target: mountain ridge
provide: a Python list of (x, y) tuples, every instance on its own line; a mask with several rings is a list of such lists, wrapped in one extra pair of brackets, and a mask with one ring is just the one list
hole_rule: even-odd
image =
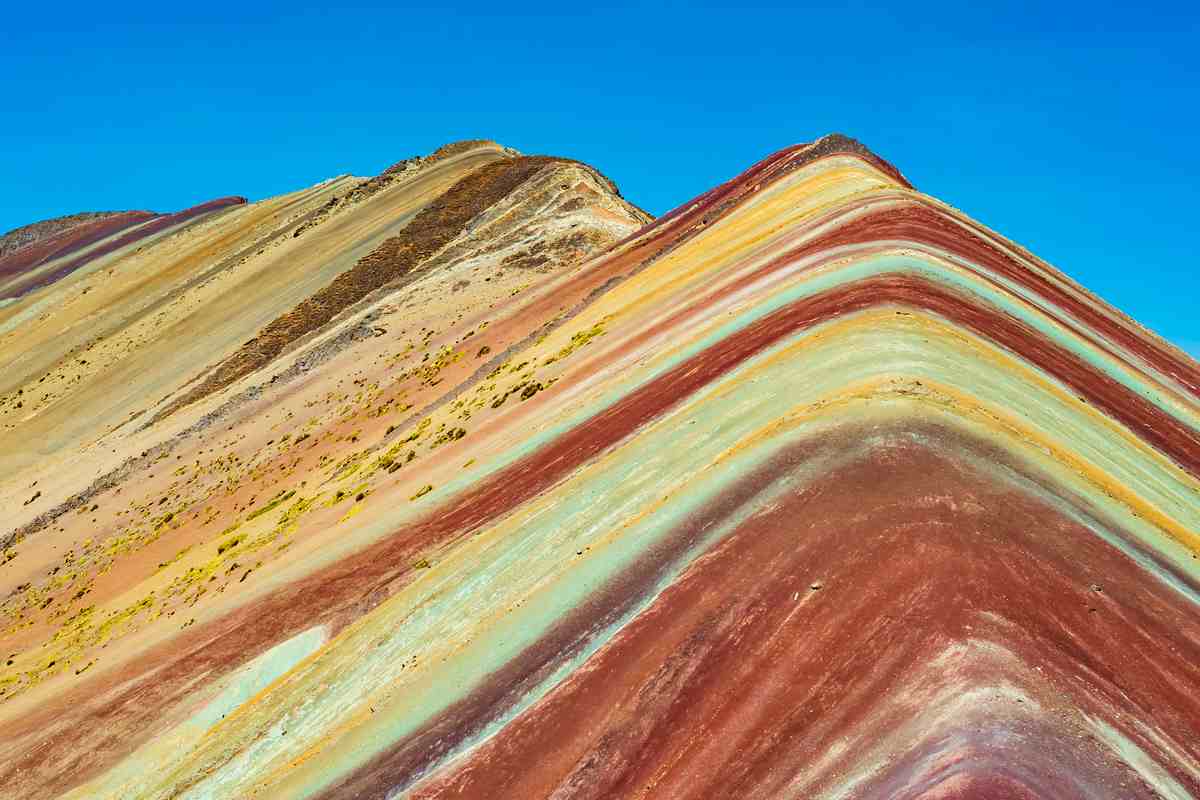
[[(1200, 701), (1187, 688), (1200, 680), (1200, 366), (1020, 246), (913, 187), (898, 170), (849, 137), (833, 135), (778, 151), (654, 221), (629, 204), (592, 168), (517, 155), (488, 140), (471, 140), (433, 159), (400, 163), (360, 201), (344, 201), (363, 181), (348, 178), (213, 214), (140, 251), (109, 258), (103, 287), (81, 269), (30, 295), (0, 310), (0, 351), (23, 370), (22, 393), (0, 397), (0, 445), (47, 440), (37, 458), (7, 456), (12, 478), (0, 486), (15, 532), (6, 540), (0, 646), (13, 654), (0, 674), (0, 795), (28, 797), (570, 797), (1136, 798), (1200, 796)], [(82, 326), (103, 338), (68, 375), (43, 349)], [(316, 306), (315, 322), (279, 346), (255, 338)], [(43, 400), (41, 374), (64, 395)]]

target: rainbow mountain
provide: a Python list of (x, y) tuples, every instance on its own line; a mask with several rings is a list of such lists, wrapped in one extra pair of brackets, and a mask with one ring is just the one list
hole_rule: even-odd
[(487, 141), (459, 142), (368, 179), (345, 176), (256, 204), (230, 197), (173, 215), (133, 212), (63, 222), (0, 254), (0, 501), (5, 513), (0, 597), (0, 796), (15, 798), (907, 798), (1200, 798), (1200, 365), (1022, 248), (912, 187), (899, 171), (855, 141), (836, 134), (779, 152), (656, 221), (628, 202), (599, 171), (568, 159), (526, 156)]

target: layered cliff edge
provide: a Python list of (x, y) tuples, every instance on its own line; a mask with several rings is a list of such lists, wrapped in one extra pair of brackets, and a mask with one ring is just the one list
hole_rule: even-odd
[(897, 169), (845, 136), (789, 147), (653, 222), (592, 167), (476, 141), (456, 144), (367, 180), (343, 176), (286, 196), (220, 207), (102, 252), (0, 306), (0, 464), (7, 521), (0, 605), (0, 797), (568, 797), (1139, 798), (1200, 796), (1200, 366), (1022, 248), (912, 187)]

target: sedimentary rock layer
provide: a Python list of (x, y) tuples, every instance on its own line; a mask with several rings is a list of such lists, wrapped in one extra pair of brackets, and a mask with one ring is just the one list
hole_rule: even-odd
[[(145, 367), (167, 341), (190, 350), (147, 391), (94, 410), (104, 378), (89, 378), (70, 402), (113, 430), (61, 441), (3, 488), (15, 510), (2, 641), (13, 661), (0, 674), (0, 794), (16, 797), (406, 797), (1183, 798), (1200, 795), (1200, 366), (1029, 253), (917, 190), (859, 143), (835, 135), (776, 154), (651, 224), (593, 170), (568, 161), (527, 159), (480, 141), (408, 165), (349, 204), (355, 181), (315, 189), (268, 225), (241, 233), (254, 204), (212, 220), (205, 257), (159, 268), (183, 284), (218, 267), (257, 278), (313, 249), (354, 256), (270, 307), (245, 281), (185, 305), (201, 320), (228, 301), (246, 330), (289, 333), (249, 355), (240, 333), (187, 346), (183, 327), (159, 326), (131, 362)], [(119, 333), (120, 340), (160, 309), (130, 285)], [(376, 206), (374, 236), (331, 235)], [(3, 345), (27, 353), (39, 332), (15, 323)], [(41, 407), (5, 434), (13, 439), (56, 407)], [(318, 309), (295, 333), (286, 314)], [(32, 371), (4, 407), (40, 383)], [(244, 365), (214, 382), (211, 364)]]
[(497, 161), (471, 172), (422, 209), (399, 234), (390, 238), (327, 286), (269, 324), (252, 340), (215, 368), (206, 380), (162, 412), (164, 416), (181, 407), (204, 397), (263, 367), (299, 338), (327, 324), (342, 311), (385, 285), (409, 276), (460, 235), (469, 223), (554, 160), (546, 158), (519, 157)]
[(143, 215), (148, 218), (154, 216), (151, 212), (83, 212), (40, 221), (19, 227), (0, 236), (0, 258), (5, 258), (18, 251), (60, 236), (82, 226), (102, 221), (107, 218), (129, 214)]
[(29, 233), (29, 239), (25, 242), (22, 233), (36, 226), (27, 226), (6, 235), (14, 246), (0, 254), (0, 285), (7, 296), (14, 296), (22, 292), (20, 278), (33, 269), (48, 262), (65, 257), (95, 244), (128, 228), (156, 217), (152, 212), (132, 211), (100, 215), (94, 218), (78, 219), (74, 217), (65, 218), (68, 222), (49, 221), (50, 228), (45, 236), (36, 236), (36, 229)]
[(247, 202), (243, 197), (225, 197), (206, 202), (173, 214), (157, 215), (146, 212), (127, 212), (68, 230), (62, 235), (15, 252), (0, 263), (0, 278), (10, 276), (0, 292), (0, 299), (15, 297), (54, 282), (97, 259), (165, 231), (225, 208)]

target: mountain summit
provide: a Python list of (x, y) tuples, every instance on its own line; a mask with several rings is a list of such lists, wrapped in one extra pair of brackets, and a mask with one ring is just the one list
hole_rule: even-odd
[(253, 204), (232, 197), (172, 216), (89, 218), (0, 254), (0, 452), (4, 571), (0, 575), (0, 796), (16, 798), (320, 797), (599, 798), (1186, 798), (1200, 795), (1200, 366), (1029, 252), (914, 188), (898, 170), (852, 139), (836, 135), (785, 149), (655, 221), (631, 204), (594, 168), (566, 159), (523, 155), (488, 141), (459, 142), (366, 179), (346, 176)]

